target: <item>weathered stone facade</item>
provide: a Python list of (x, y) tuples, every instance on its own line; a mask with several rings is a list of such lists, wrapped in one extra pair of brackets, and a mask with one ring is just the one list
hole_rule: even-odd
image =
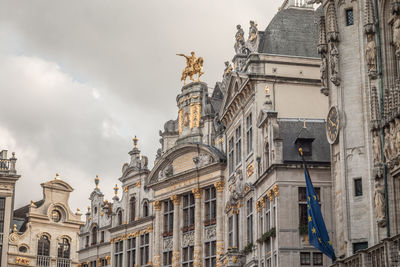
[(21, 176), (17, 174), (16, 167), (16, 162), (17, 160), (13, 152), (11, 158), (7, 158), (7, 150), (2, 150), (0, 153), (0, 207), (1, 211), (0, 222), (0, 266), (7, 266), (8, 262), (8, 254), (7, 254), (9, 246), (8, 241), (8, 236), (9, 236), (13, 218), (13, 213), (15, 194), (14, 196), (15, 188), (15, 184)]
[[(298, 151), (299, 146), (307, 149), (310, 174), (317, 189), (329, 234), (333, 234), (329, 146), (325, 134), (325, 115), (328, 111), (328, 100), (321, 92), (320, 59), (317, 52), (318, 34), (318, 12), (302, 1), (286, 1), (264, 32), (259, 31), (255, 22), (251, 21), (247, 38), (242, 27), (238, 24), (234, 47), (236, 52), (232, 63), (226, 62), (222, 81), (216, 83), (212, 92), (208, 94), (208, 86), (202, 82), (192, 82), (183, 86), (177, 98), (177, 119), (166, 122), (160, 134), (161, 147), (158, 151), (153, 169), (147, 170), (147, 159), (140, 155), (136, 146), (130, 153), (132, 157), (131, 163), (123, 166), (122, 184), (123, 192), (121, 201), (117, 195), (118, 187), (112, 204), (104, 201), (99, 190), (95, 189), (91, 196), (91, 210), (87, 215), (86, 225), (81, 230), (80, 261), (83, 267), (110, 255), (112, 266), (242, 266), (329, 266), (328, 258), (308, 244), (305, 190), (305, 179)], [(109, 231), (110, 241), (106, 238), (101, 247), (108, 247), (109, 254), (102, 249), (98, 253), (98, 246), (85, 241), (92, 233), (93, 226)], [(94, 219), (93, 206), (98, 207), (99, 212), (110, 213), (110, 218)], [(147, 216), (141, 214), (144, 203), (150, 203)], [(127, 215), (139, 209), (138, 217), (133, 220)], [(133, 208), (130, 201), (134, 195), (136, 204)]]
[(78, 265), (78, 256), (79, 240), (78, 235), (80, 227), (83, 225), (80, 212), (73, 213), (68, 204), (69, 197), (73, 189), (69, 184), (62, 180), (57, 176), (52, 180), (41, 184), (44, 198), (38, 202), (31, 201), (31, 203), (14, 211), (14, 224), (12, 232), (8, 237), (8, 264), (5, 266), (45, 266), (72, 267)]
[[(346, 264), (346, 266), (396, 266), (400, 263), (398, 238), (399, 230), (399, 190), (398, 163), (399, 153), (397, 136), (400, 136), (399, 123), (399, 43), (399, 3), (395, 1), (374, 1), (370, 0), (350, 1), (345, 0), (333, 1), (328, 0), (321, 3), (324, 10), (323, 25), (320, 29), (319, 50), (323, 58), (328, 58), (327, 93), (330, 105), (336, 107), (339, 112), (339, 133), (331, 148), (332, 173), (334, 200), (336, 238), (335, 242), (336, 254), (342, 260), (337, 265)], [(358, 251), (362, 251), (353, 256)]]

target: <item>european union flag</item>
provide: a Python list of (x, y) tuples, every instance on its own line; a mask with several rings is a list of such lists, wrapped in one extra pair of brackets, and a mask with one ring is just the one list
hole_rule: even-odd
[(304, 167), (304, 173), (306, 182), (307, 204), (308, 225), (309, 241), (313, 246), (331, 258), (333, 262), (336, 260), (335, 254), (333, 249), (332, 244), (329, 238), (325, 223), (320, 208), (319, 201), (312, 183), (302, 154), (302, 150), (299, 149), (301, 155), (303, 159)]

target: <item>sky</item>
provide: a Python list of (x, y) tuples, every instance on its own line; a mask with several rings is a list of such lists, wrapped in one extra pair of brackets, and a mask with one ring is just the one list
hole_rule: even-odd
[(188, 54), (192, 51), (204, 58), (204, 74), (201, 79), (211, 88), (222, 78), (225, 61), (233, 59), (234, 53), (234, 38), (237, 24), (241, 24), (247, 36), (250, 20), (255, 20), (259, 30), (264, 30), (283, 1), (263, 0), (148, 0), (144, 1), (130, 0), (58, 0), (37, 0), (33, 1), (15, 0), (0, 0), (0, 148), (16, 153), (18, 172), (21, 176), (16, 187), (16, 208), (41, 199), (42, 191), (40, 184), (54, 178), (56, 173), (74, 188), (70, 200), (70, 208), (85, 210), (89, 202), (88, 198), (94, 187), (94, 177), (99, 174), (101, 190), (109, 201), (113, 195), (113, 188), (121, 174), (122, 165), (129, 160), (128, 152), (133, 148), (132, 139), (135, 135), (139, 138), (138, 146), (143, 155), (148, 156), (151, 168), (159, 145), (159, 133), (166, 121), (177, 117), (176, 97), (182, 87), (181, 72), (185, 66), (184, 58), (176, 56), (177, 52)]

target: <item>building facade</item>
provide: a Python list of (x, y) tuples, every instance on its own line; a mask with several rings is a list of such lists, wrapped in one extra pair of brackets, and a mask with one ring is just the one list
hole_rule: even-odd
[(11, 159), (7, 157), (7, 150), (2, 150), (0, 153), (0, 266), (7, 266), (8, 260), (7, 253), (9, 248), (8, 239), (7, 237), (9, 236), (12, 222), (13, 218), (13, 214), (15, 194), (15, 184), (21, 176), (17, 174), (16, 167), (16, 160), (15, 153), (12, 153)]
[[(177, 119), (166, 122), (160, 134), (161, 147), (158, 151), (153, 169), (148, 169), (147, 158), (141, 155), (135, 138), (130, 162), (123, 165), (121, 179), (122, 198), (118, 196), (119, 186), (115, 186), (115, 195), (111, 204), (105, 200), (97, 187), (90, 196), (91, 206), (87, 214), (86, 225), (80, 229), (81, 247), (79, 253), (81, 266), (112, 266), (116, 267), (137, 266), (263, 266), (329, 266), (328, 258), (308, 244), (307, 223), (307, 210), (303, 167), (297, 150), (301, 146), (305, 151), (310, 173), (317, 191), (329, 233), (333, 235), (334, 223), (332, 215), (330, 153), (325, 131), (325, 117), (328, 110), (328, 98), (321, 94), (320, 64), (321, 60), (317, 52), (318, 36), (318, 22), (322, 9), (316, 11), (310, 6), (301, 1), (286, 1), (264, 32), (259, 31), (255, 22), (251, 21), (247, 38), (242, 27), (238, 25), (234, 43), (235, 53), (232, 63), (226, 62), (222, 81), (216, 83), (212, 92), (208, 92), (208, 85), (197, 80), (183, 86), (177, 98)], [(98, 236), (100, 230), (107, 232), (103, 243), (93, 242)], [(193, 52), (188, 61), (198, 62)], [(103, 263), (108, 256), (112, 261)]]
[(8, 238), (8, 261), (6, 266), (15, 266), (72, 267), (78, 265), (78, 258), (79, 240), (78, 236), (80, 228), (83, 224), (79, 210), (76, 213), (72, 212), (68, 204), (69, 197), (73, 189), (69, 184), (59, 178), (57, 174), (53, 180), (41, 184), (43, 191), (43, 199), (36, 202), (32, 201), (29, 205), (24, 206), (14, 211), (13, 229)]
[(399, 250), (400, 250), (399, 185), (398, 167), (400, 133), (399, 128), (399, 63), (400, 33), (399, 2), (390, 0), (382, 1), (363, 0), (359, 1), (343, 1), (320, 1), (325, 14), (320, 19), (320, 29), (318, 49), (322, 59), (321, 69), (322, 91), (328, 95), (330, 110), (327, 114), (327, 134), (331, 147), (331, 154), (336, 234), (335, 240), (337, 256), (342, 259), (336, 265), (357, 266), (395, 266), (400, 263)]

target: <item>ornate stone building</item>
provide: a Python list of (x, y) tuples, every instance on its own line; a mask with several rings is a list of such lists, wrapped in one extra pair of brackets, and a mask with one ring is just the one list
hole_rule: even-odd
[(17, 173), (16, 168), (16, 160), (14, 152), (11, 158), (7, 158), (7, 150), (2, 150), (0, 153), (0, 266), (7, 266), (8, 260), (7, 254), (9, 245), (8, 242), (8, 237), (10, 233), (11, 225), (13, 218), (13, 213), (15, 193), (15, 184), (20, 177)]
[(400, 262), (398, 251), (400, 250), (400, 224), (399, 193), (400, 189), (399, 166), (400, 141), (399, 96), (400, 6), (398, 1), (386, 0), (381, 1), (365, 0), (350, 1), (344, 0), (323, 0), (321, 4), (325, 14), (321, 18), (318, 50), (322, 58), (321, 75), (323, 87), (321, 90), (329, 97), (330, 110), (327, 116), (328, 139), (332, 145), (331, 150), (332, 171), (336, 233), (336, 255), (344, 260), (336, 265), (357, 266), (397, 266)]
[(8, 238), (9, 245), (8, 252), (8, 262), (6, 266), (39, 266), (48, 267), (52, 266), (63, 267), (78, 266), (79, 230), (83, 224), (79, 210), (76, 213), (72, 212), (68, 204), (69, 197), (73, 189), (69, 184), (59, 178), (58, 173), (53, 180), (41, 184), (43, 191), (43, 199), (36, 202), (32, 201), (29, 205), (24, 206), (14, 211), (14, 224), (12, 232)]
[[(91, 206), (87, 214), (86, 225), (81, 228), (81, 240), (80, 261), (83, 266), (107, 265), (100, 260), (110, 255), (112, 267), (139, 266), (263, 266), (329, 266), (329, 260), (307, 243), (307, 210), (303, 169), (297, 150), (301, 145), (305, 151), (314, 185), (317, 190), (329, 233), (333, 233), (329, 147), (326, 138), (324, 117), (328, 110), (328, 99), (320, 93), (320, 59), (317, 52), (319, 11), (301, 1), (286, 1), (264, 32), (258, 31), (256, 22), (251, 21), (247, 38), (242, 27), (238, 24), (235, 39), (233, 65), (226, 61), (222, 82), (217, 82), (212, 92), (208, 93), (208, 85), (193, 79), (191, 83), (185, 84), (177, 98), (177, 119), (166, 122), (160, 134), (161, 147), (158, 151), (152, 170), (147, 169), (147, 158), (140, 155), (135, 138), (131, 162), (123, 165), (123, 173), (120, 179), (123, 191), (121, 201), (117, 195), (118, 185), (112, 204), (105, 201), (97, 187), (90, 196)], [(202, 59), (193, 53), (187, 58), (187, 66), (183, 72), (182, 79), (201, 74)], [(108, 232), (102, 245), (92, 244), (93, 237), (101, 229)], [(97, 216), (93, 213), (97, 206)]]

